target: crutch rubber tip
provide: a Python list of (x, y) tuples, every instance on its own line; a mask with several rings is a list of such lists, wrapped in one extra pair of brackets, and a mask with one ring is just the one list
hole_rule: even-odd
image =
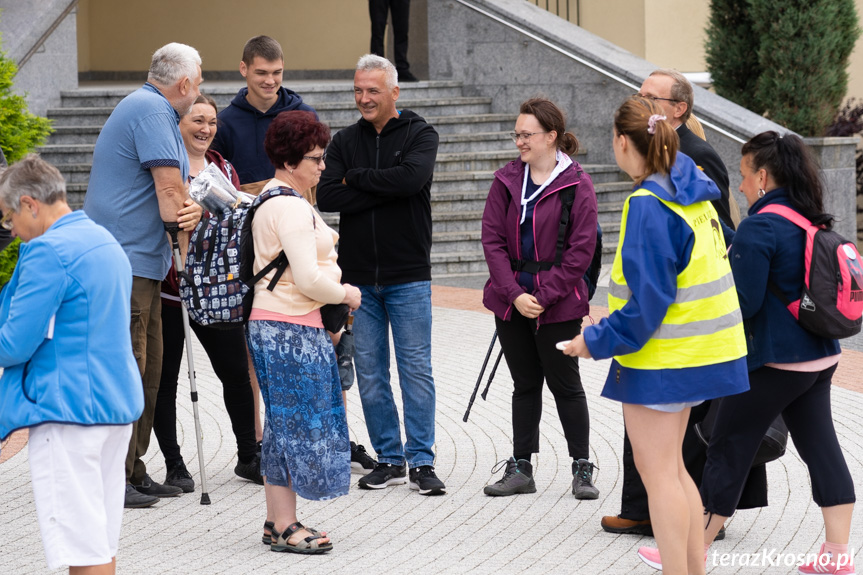
[(209, 497), (208, 493), (202, 493), (200, 505), (210, 505), (211, 503), (210, 497)]

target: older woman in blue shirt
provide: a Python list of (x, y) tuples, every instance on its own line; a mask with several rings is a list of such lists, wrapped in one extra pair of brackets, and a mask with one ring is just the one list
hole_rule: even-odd
[(124, 463), (132, 426), (143, 410), (142, 383), (131, 348), (130, 313), (132, 275), (128, 258), (112, 235), (79, 211), (73, 213), (66, 202), (65, 182), (57, 169), (32, 154), (0, 174), (0, 225), (23, 240), (16, 270), (0, 297), (0, 365), (4, 370), (0, 386), (0, 439), (17, 429), (29, 427), (29, 456), (36, 509), (48, 564), (51, 570), (68, 564), (70, 573), (114, 574), (126, 485)]

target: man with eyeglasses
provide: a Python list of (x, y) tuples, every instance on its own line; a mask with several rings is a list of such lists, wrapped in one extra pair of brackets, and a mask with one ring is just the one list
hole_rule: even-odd
[(642, 84), (639, 95), (652, 100), (664, 111), (668, 121), (676, 129), (680, 142), (680, 151), (691, 158), (706, 175), (716, 183), (721, 193), (721, 198), (712, 202), (721, 220), (734, 230), (735, 226), (731, 218), (729, 206), (729, 177), (725, 166), (720, 157), (710, 145), (692, 132), (686, 125), (692, 113), (694, 99), (692, 86), (683, 74), (673, 69), (661, 68), (654, 71)]
[[(359, 59), (354, 80), (355, 102), (362, 116), (357, 123), (337, 132), (329, 146), (327, 164), (318, 187), (318, 205), (322, 211), (340, 211), (338, 263), (343, 272), (342, 280), (360, 288), (364, 304), (355, 312), (354, 331), (356, 344), (355, 363), (359, 390), (370, 438), (379, 460), (373, 471), (360, 479), (359, 488), (376, 489), (407, 483), (409, 470), (410, 487), (423, 495), (441, 495), (446, 489), (434, 472), (435, 392), (431, 363), (431, 217), (430, 192), (439, 139), (436, 130), (415, 112), (395, 108), (399, 93), (396, 68), (390, 61), (370, 53)], [(399, 420), (390, 382), (389, 332), (391, 327), (403, 401), (406, 444), (402, 444)]]
[[(637, 95), (654, 101), (663, 111), (671, 125), (676, 129), (680, 142), (680, 151), (691, 158), (705, 174), (715, 182), (721, 193), (721, 198), (712, 202), (721, 220), (733, 230), (735, 225), (730, 216), (729, 199), (729, 179), (726, 167), (714, 149), (685, 125), (691, 115), (693, 104), (693, 90), (689, 81), (679, 71), (663, 68), (655, 70), (643, 83)], [(635, 465), (631, 443), (625, 431), (623, 451), (623, 486), (621, 496), (621, 513), (615, 516), (604, 516), (600, 522), (606, 532), (645, 535), (653, 535), (648, 506), (647, 492)], [(706, 457), (706, 448), (699, 439), (693, 426), (704, 419), (710, 405), (709, 401), (692, 408), (683, 444), (683, 456), (686, 467), (696, 484), (700, 484)], [(752, 469), (738, 509), (766, 506), (766, 472), (763, 465)], [(724, 539), (725, 532), (723, 527), (716, 539)]]
[(303, 110), (317, 114), (314, 108), (305, 103), (299, 94), (282, 86), (284, 64), (282, 48), (276, 40), (267, 36), (255, 36), (245, 44), (239, 68), (241, 75), (246, 79), (247, 86), (239, 91), (230, 104), (218, 114), (219, 127), (211, 146), (236, 168), (243, 190), (255, 194), (259, 193), (264, 185), (274, 177), (275, 169), (264, 151), (263, 143), (268, 128), (273, 119), (282, 111)]

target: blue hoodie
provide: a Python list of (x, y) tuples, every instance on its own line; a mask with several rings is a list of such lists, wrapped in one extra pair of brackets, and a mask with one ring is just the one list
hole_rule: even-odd
[[(695, 238), (694, 233), (686, 222), (653, 196), (639, 196), (630, 199), (625, 238), (620, 254), (624, 275), (632, 296), (625, 306), (597, 324), (584, 329), (585, 342), (594, 359), (603, 359), (634, 352), (642, 348), (661, 324), (677, 293), (677, 277), (689, 264)], [(613, 360), (603, 395), (626, 403), (651, 404), (696, 401), (738, 393), (749, 389), (745, 358), (728, 362), (693, 368), (650, 370), (626, 368)], [(652, 174), (638, 188), (647, 188), (662, 199), (685, 206), (698, 202), (717, 200), (721, 194), (715, 183), (702, 173), (688, 156), (679, 152), (670, 176)]]
[(248, 88), (242, 88), (229, 105), (218, 114), (218, 129), (211, 146), (236, 168), (242, 185), (272, 179), (275, 173), (275, 169), (264, 151), (264, 139), (270, 124), (275, 117), (283, 111), (298, 110), (311, 111), (318, 120), (317, 112), (310, 106), (304, 103), (302, 97), (291, 90), (280, 87), (278, 101), (264, 114), (247, 102)]

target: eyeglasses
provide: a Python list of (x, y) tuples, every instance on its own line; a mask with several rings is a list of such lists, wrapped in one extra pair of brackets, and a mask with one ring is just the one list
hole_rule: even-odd
[(13, 229), (14, 225), (11, 219), (11, 217), (14, 212), (15, 211), (10, 209), (3, 217), (0, 221), (0, 227), (8, 231), (10, 231)]
[(313, 161), (317, 164), (319, 165), (325, 162), (326, 160), (327, 154), (325, 153), (319, 156), (303, 156), (303, 159)]
[(674, 103), (678, 103), (681, 101), (676, 99), (656, 97), (656, 96), (637, 93), (635, 95), (644, 99), (652, 101), (662, 100), (663, 101), (668, 101)]
[(531, 133), (527, 132), (520, 133), (514, 132), (509, 132), (509, 135), (513, 141), (517, 144), (521, 140), (528, 142), (533, 135), (549, 133), (544, 131), (542, 132), (535, 132)]

